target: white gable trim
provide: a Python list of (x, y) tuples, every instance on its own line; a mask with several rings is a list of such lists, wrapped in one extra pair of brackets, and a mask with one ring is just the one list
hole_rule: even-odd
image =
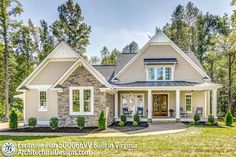
[[(179, 47), (164, 34), (164, 33), (160, 31), (152, 37), (139, 51), (123, 68), (114, 76), (112, 80), (112, 82), (114, 78), (118, 78), (132, 63), (144, 52), (149, 45), (170, 45), (190, 64), (191, 65), (192, 65), (195, 70), (200, 73), (203, 77), (206, 76), (210, 78), (207, 74), (194, 63)], [(158, 35), (165, 36), (165, 40), (160, 41), (156, 40)]]
[[(80, 57), (78, 53), (71, 48), (68, 44), (62, 41), (62, 43), (61, 41), (48, 56), (40, 63), (26, 79), (17, 87), (16, 91), (23, 91), (19, 89), (21, 87), (28, 84), (29, 83), (39, 74), (50, 61), (60, 61), (64, 60), (67, 61), (71, 60), (75, 60), (75, 59)], [(73, 52), (75, 56), (77, 56), (76, 58), (72, 57), (68, 58), (54, 58), (53, 55), (55, 55), (55, 54), (59, 49), (63, 47), (63, 46), (67, 48), (72, 52)]]
[(63, 75), (51, 88), (55, 90), (56, 89), (58, 89), (54, 87), (64, 82), (81, 64), (82, 62), (82, 64), (96, 79), (102, 84), (111, 89), (112, 89), (111, 85), (106, 81), (105, 77), (102, 76), (98, 71), (85, 61), (81, 58), (77, 60)]

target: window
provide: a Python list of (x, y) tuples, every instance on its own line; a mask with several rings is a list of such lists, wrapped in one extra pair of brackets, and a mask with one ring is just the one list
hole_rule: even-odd
[(154, 80), (155, 75), (154, 70), (154, 68), (148, 68), (148, 80)]
[(164, 80), (163, 73), (163, 68), (161, 67), (159, 68), (157, 68), (157, 80)]
[(121, 95), (121, 111), (120, 113), (124, 112), (122, 111), (122, 107), (127, 107), (129, 111), (132, 111), (133, 116), (137, 111), (137, 107), (143, 107), (144, 109), (144, 94), (134, 94), (124, 93), (122, 94)]
[(39, 107), (38, 111), (47, 111), (47, 94), (46, 90), (40, 90), (39, 93)]
[(172, 69), (169, 67), (164, 68), (167, 70), (165, 70), (166, 74), (166, 80), (172, 80), (171, 75), (172, 77)]
[(185, 94), (185, 103), (186, 111), (188, 112), (192, 112), (192, 95), (190, 94)]
[(70, 87), (70, 114), (73, 115), (93, 115), (93, 110), (94, 106), (93, 97), (93, 87)]
[(172, 68), (174, 67), (170, 66), (166, 66), (160, 67), (161, 66), (158, 66), (154, 67), (148, 67), (147, 74), (147, 80), (150, 81), (158, 81), (173, 80), (173, 72)]

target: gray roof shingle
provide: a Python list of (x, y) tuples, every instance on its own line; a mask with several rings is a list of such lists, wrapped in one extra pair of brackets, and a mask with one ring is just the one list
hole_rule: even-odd
[(119, 55), (118, 53), (116, 66), (114, 76), (129, 62), (136, 54), (137, 53), (135, 53), (120, 53)]
[(116, 65), (93, 65), (93, 67), (97, 70), (105, 77), (108, 82), (110, 82), (113, 77), (114, 77), (114, 73), (115, 71)]
[(114, 86), (127, 87), (150, 87), (165, 86), (193, 86), (198, 84), (200, 84), (195, 82), (179, 81), (134, 81), (136, 82), (132, 82), (121, 84), (117, 84)]

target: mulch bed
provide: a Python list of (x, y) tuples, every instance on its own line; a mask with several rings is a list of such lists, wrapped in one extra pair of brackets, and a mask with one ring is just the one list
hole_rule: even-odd
[(37, 127), (33, 128), (27, 127), (23, 127), (25, 128), (20, 128), (12, 130), (11, 129), (5, 130), (1, 130), (0, 132), (46, 132), (51, 133), (49, 132), (56, 133), (91, 133), (97, 130), (97, 127), (87, 127), (86, 129), (86, 127), (81, 130), (77, 127), (61, 127), (54, 129), (53, 129), (49, 127)]
[(116, 123), (114, 123), (110, 126), (108, 127), (116, 130), (117, 130), (121, 132), (124, 132), (135, 131), (147, 128), (149, 126), (147, 122), (140, 122), (139, 126), (134, 126), (133, 127), (132, 122), (126, 122), (125, 126), (118, 126), (118, 122)]

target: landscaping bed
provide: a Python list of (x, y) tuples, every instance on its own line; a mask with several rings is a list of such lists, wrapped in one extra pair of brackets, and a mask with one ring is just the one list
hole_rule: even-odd
[(51, 133), (49, 132), (60, 133), (91, 133), (97, 130), (97, 127), (86, 127), (82, 129), (82, 130), (77, 127), (60, 127), (53, 129), (50, 127), (38, 127), (32, 128), (28, 127), (24, 127), (24, 128), (13, 129), (1, 130), (0, 132), (47, 132)]
[(126, 132), (139, 130), (144, 129), (148, 127), (148, 123), (146, 122), (140, 122), (138, 126), (133, 126), (133, 123), (131, 122), (126, 122), (125, 126), (119, 126), (117, 121), (116, 123), (114, 123), (110, 126), (108, 127), (116, 130), (117, 130), (121, 132)]

